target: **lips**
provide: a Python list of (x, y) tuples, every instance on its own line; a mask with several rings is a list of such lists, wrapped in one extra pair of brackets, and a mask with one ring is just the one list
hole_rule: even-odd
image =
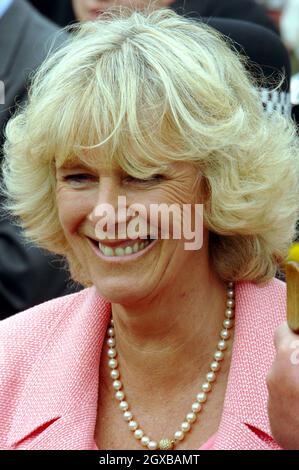
[(100, 245), (114, 249), (118, 247), (125, 249), (126, 247), (133, 246), (136, 242), (139, 243), (155, 240), (152, 238), (148, 235), (147, 234), (146, 238), (138, 238), (134, 240), (130, 239), (120, 240), (96, 240), (90, 237), (88, 237), (97, 247), (100, 243)]

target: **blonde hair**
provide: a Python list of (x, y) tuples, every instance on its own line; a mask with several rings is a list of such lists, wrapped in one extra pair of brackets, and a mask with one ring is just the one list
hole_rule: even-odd
[(210, 232), (211, 257), (214, 267), (222, 279), (262, 282), (271, 278), (286, 255), (288, 246), (294, 237), (298, 208), (298, 141), (294, 125), (278, 113), (268, 116), (264, 113), (257, 89), (238, 55), (221, 35), (206, 25), (180, 16), (169, 9), (155, 11), (108, 14), (99, 21), (85, 23), (76, 28), (68, 44), (47, 59), (35, 76), (29, 95), (28, 104), (11, 119), (6, 129), (5, 158), (3, 170), (7, 196), (6, 209), (18, 217), (27, 237), (42, 247), (68, 258), (73, 279), (90, 286), (91, 282), (68, 245), (59, 221), (55, 195), (55, 159), (59, 164), (85, 149), (98, 148), (105, 156), (135, 177), (148, 177), (168, 161), (187, 161), (195, 163), (203, 177), (205, 193), (204, 221)]

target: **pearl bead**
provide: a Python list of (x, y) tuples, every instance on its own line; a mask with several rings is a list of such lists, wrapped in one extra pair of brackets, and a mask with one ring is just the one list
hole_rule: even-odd
[(224, 353), (221, 351), (216, 351), (214, 355), (215, 360), (218, 361), (222, 361), (224, 357)]
[(181, 428), (183, 432), (187, 432), (189, 431), (191, 427), (189, 422), (185, 421), (181, 424)]
[(180, 430), (178, 432), (177, 430), (174, 434), (174, 436), (175, 440), (179, 440), (179, 441), (184, 439), (184, 432)]
[(112, 317), (110, 320), (110, 324), (113, 325), (114, 325), (114, 321)]
[(108, 357), (113, 358), (117, 355), (116, 350), (114, 348), (110, 348), (109, 350), (108, 348)]
[(232, 289), (227, 289), (227, 292), (226, 293), (228, 298), (234, 298), (234, 290)]
[(127, 421), (131, 421), (133, 416), (131, 411), (125, 411), (123, 414), (124, 420)]
[(229, 308), (227, 308), (225, 312), (225, 316), (229, 319), (230, 319), (234, 318), (235, 314), (233, 309)]
[(221, 340), (219, 341), (217, 346), (220, 351), (222, 351), (226, 350), (227, 346), (227, 344), (225, 340)]
[(208, 372), (206, 376), (208, 382), (214, 382), (216, 379), (216, 375), (215, 373), (211, 371), (212, 372)]
[(228, 330), (224, 329), (223, 329), (220, 334), (221, 338), (225, 340), (229, 339), (230, 335), (230, 332)]
[(211, 370), (214, 372), (218, 371), (220, 369), (220, 365), (219, 362), (215, 361), (213, 361), (210, 366)]
[(115, 328), (111, 327), (109, 328), (108, 328), (107, 332), (108, 336), (113, 337), (114, 337), (115, 333), (114, 329)]
[(202, 408), (200, 403), (198, 402), (194, 402), (191, 407), (192, 411), (196, 413), (198, 413), (202, 410), (200, 409)]
[(227, 283), (228, 288), (233, 288), (234, 284), (235, 283), (231, 281)]
[(115, 338), (113, 337), (109, 337), (107, 341), (107, 345), (110, 347), (114, 347), (115, 345)]
[(116, 390), (120, 390), (122, 387), (122, 382), (118, 380), (114, 380), (113, 383), (113, 388)]
[(150, 441), (147, 446), (149, 450), (156, 450), (158, 447), (158, 443), (155, 441)]
[(226, 303), (227, 307), (229, 308), (233, 308), (235, 304), (235, 303), (234, 299), (228, 299)]
[(120, 373), (119, 375), (119, 370), (117, 369), (113, 369), (110, 373), (112, 379), (116, 380), (117, 378), (118, 380)]
[(196, 421), (197, 417), (195, 413), (193, 412), (191, 412), (187, 414), (186, 417), (186, 421), (190, 423), (192, 423)]
[(109, 367), (113, 369), (117, 368), (118, 364), (118, 363), (117, 359), (116, 359), (112, 358), (114, 359), (109, 359), (108, 363)]
[(209, 382), (205, 382), (204, 384), (203, 382), (201, 389), (202, 387), (202, 391), (207, 393), (211, 391), (212, 387), (210, 383)]
[(136, 429), (134, 433), (135, 438), (138, 439), (138, 440), (142, 438), (144, 433), (141, 429)]
[(123, 391), (119, 390), (115, 393), (115, 398), (120, 401), (122, 401), (124, 399), (125, 395)]
[(119, 408), (123, 411), (124, 411), (128, 410), (129, 406), (127, 402), (125, 401), (121, 401), (119, 404)]
[(198, 402), (200, 403), (204, 403), (207, 399), (206, 393), (205, 392), (201, 392), (197, 394), (197, 398), (196, 396)]
[(135, 431), (138, 427), (138, 423), (134, 420), (131, 420), (128, 424), (129, 428), (131, 431)]
[(148, 436), (143, 436), (141, 439), (141, 444), (146, 447), (147, 447), (149, 442), (150, 442), (150, 440)]
[(233, 327), (234, 323), (235, 322), (231, 319), (226, 319), (223, 321), (223, 325), (225, 329), (231, 329)]

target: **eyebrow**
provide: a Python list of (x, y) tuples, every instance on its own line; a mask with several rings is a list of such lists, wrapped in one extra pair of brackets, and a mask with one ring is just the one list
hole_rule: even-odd
[(57, 167), (56, 166), (57, 170), (71, 169), (75, 167), (84, 167), (89, 169), (92, 170), (96, 169), (97, 168), (93, 165), (83, 160), (79, 159), (69, 159), (64, 162), (63, 162), (61, 166)]

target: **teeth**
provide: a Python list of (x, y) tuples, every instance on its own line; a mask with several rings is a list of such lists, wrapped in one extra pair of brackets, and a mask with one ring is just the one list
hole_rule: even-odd
[(108, 247), (100, 243), (100, 241), (98, 245), (100, 250), (104, 255), (109, 257), (114, 256), (123, 256), (130, 255), (133, 253), (137, 253), (137, 252), (142, 250), (150, 244), (150, 240), (144, 240), (146, 241), (139, 242), (135, 242), (134, 245), (125, 247), (125, 248), (120, 247), (116, 247), (114, 250), (112, 247)]
[(133, 250), (132, 251), (132, 247), (128, 246), (125, 248), (125, 254), (127, 255), (128, 253), (128, 255), (132, 254)]
[(123, 256), (125, 254), (125, 250), (123, 248), (119, 247), (118, 247), (114, 250), (114, 254), (117, 256)]
[(102, 245), (101, 244), (101, 248), (102, 252), (106, 255), (104, 256), (112, 256), (114, 255), (113, 250), (109, 247)]

